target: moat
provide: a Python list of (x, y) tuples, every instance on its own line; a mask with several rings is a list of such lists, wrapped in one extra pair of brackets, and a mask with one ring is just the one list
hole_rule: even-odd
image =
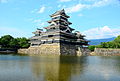
[(10, 54), (12, 55), (0, 55), (0, 81), (120, 81), (120, 76), (119, 78), (120, 72), (120, 56), (90, 56), (74, 57), (66, 56), (68, 57), (62, 56), (26, 56), (14, 55)]

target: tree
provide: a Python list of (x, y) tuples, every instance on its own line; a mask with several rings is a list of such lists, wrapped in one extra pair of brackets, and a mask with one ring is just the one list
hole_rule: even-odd
[(14, 40), (11, 40), (9, 44), (10, 48), (19, 48), (18, 40), (16, 39), (12, 39)]
[(13, 37), (9, 35), (4, 35), (6, 36), (2, 36), (0, 39), (0, 45), (4, 48), (27, 48), (31, 45), (27, 42), (30, 41), (26, 38), (25, 37), (21, 38), (13, 38)]
[(30, 41), (26, 38), (24, 37), (22, 38), (17, 38), (18, 43), (20, 48), (27, 48), (31, 45), (28, 43)]
[(120, 34), (118, 37), (114, 39), (114, 42), (120, 43)]
[(7, 48), (5, 47), (10, 47), (9, 42), (10, 44), (10, 41), (14, 39), (13, 37), (9, 35), (4, 35), (6, 36), (2, 36), (0, 42), (3, 48), (4, 47)]
[(117, 38), (116, 37), (114, 41), (113, 41), (115, 45), (115, 48), (120, 48), (120, 34)]
[[(114, 41), (106, 42), (101, 42), (101, 44), (99, 45), (94, 46), (97, 48), (120, 48), (120, 35), (113, 40)], [(94, 48), (92, 46), (89, 48)]]
[(95, 45), (91, 45), (87, 47), (89, 48), (88, 49), (92, 51), (94, 51), (95, 47)]
[(2, 48), (1, 41), (1, 37), (0, 40), (0, 48)]
[(1, 37), (0, 39), (0, 46), (1, 44)]
[(94, 47), (98, 48), (102, 48), (102, 46), (101, 45), (97, 45)]

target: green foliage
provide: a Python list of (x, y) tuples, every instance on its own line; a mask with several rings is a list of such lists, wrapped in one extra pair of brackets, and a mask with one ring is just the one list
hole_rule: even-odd
[(94, 51), (95, 48), (120, 48), (120, 35), (117, 37), (112, 41), (108, 42), (101, 42), (101, 44), (99, 45), (94, 46), (96, 45), (90, 45), (88, 48), (92, 51)]
[(10, 46), (10, 48), (19, 48), (19, 45), (17, 40), (16, 39), (12, 39), (14, 40), (11, 40), (9, 44)]
[(102, 48), (101, 45), (97, 45), (94, 47), (98, 48)]
[(113, 41), (109, 42), (105, 42), (101, 43), (101, 47), (104, 48), (120, 48), (120, 36), (116, 37)]
[(1, 37), (0, 39), (0, 46), (1, 44)]
[(3, 48), (28, 48), (30, 44), (27, 42), (30, 41), (26, 38), (25, 37), (21, 38), (13, 38), (13, 37), (9, 35), (4, 35), (6, 36), (2, 36), (0, 39), (0, 44), (2, 47)]
[(116, 38), (115, 38), (114, 42), (120, 43), (120, 35)]
[(10, 47), (9, 42), (10, 44), (10, 40), (11, 42), (14, 38), (13, 37), (9, 35), (4, 35), (6, 36), (2, 36), (0, 39), (0, 42), (2, 46), (2, 47), (7, 48), (5, 47)]
[(89, 46), (89, 48), (92, 52), (94, 49), (95, 48), (120, 48), (120, 35), (113, 40), (114, 41), (106, 42), (101, 42), (101, 44), (99, 45), (93, 46)]
[(92, 46), (88, 46), (88, 49), (92, 51), (94, 51), (95, 47), (95, 45), (90, 45)]
[(101, 47), (104, 48), (109, 48), (109, 42), (101, 42)]
[(21, 48), (25, 48), (29, 47), (30, 44), (28, 42), (29, 40), (24, 37), (22, 38), (17, 38), (18, 43), (20, 47)]

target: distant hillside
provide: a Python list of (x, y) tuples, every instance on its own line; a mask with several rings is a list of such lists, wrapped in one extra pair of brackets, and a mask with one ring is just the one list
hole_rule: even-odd
[(112, 37), (112, 38), (100, 39), (94, 39), (90, 40), (89, 44), (92, 45), (98, 45), (102, 42), (108, 42), (113, 40), (117, 37)]

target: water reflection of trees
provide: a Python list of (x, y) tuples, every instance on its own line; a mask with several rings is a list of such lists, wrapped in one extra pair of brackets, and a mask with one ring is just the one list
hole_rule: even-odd
[(44, 81), (69, 81), (71, 78), (71, 76), (76, 75), (80, 75), (84, 69), (84, 68), (86, 61), (86, 57), (66, 57), (60, 56), (62, 57), (57, 57), (53, 56), (55, 57), (40, 57), (39, 60), (31, 62), (32, 66), (32, 70), (33, 76), (34, 76), (36, 80), (40, 80), (42, 79)]
[(110, 68), (117, 71), (114, 72), (118, 72), (120, 75), (120, 56), (100, 56), (101, 62), (100, 61), (101, 65), (102, 65)]

